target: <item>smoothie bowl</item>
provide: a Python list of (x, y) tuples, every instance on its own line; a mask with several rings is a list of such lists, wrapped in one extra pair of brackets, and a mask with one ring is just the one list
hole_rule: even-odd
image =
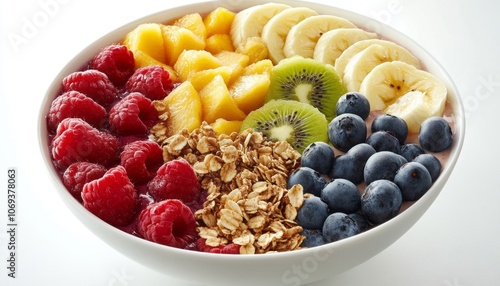
[(444, 69), (423, 49), (410, 39), (389, 27), (372, 19), (333, 7), (299, 1), (243, 2), (212, 1), (162, 11), (127, 24), (92, 43), (64, 67), (46, 93), (39, 115), (39, 136), (42, 154), (60, 197), (79, 220), (102, 240), (134, 261), (168, 275), (206, 285), (302, 285), (333, 276), (364, 262), (391, 245), (419, 220), (442, 190), (456, 163), (463, 143), (465, 127), (463, 108), (456, 88)]

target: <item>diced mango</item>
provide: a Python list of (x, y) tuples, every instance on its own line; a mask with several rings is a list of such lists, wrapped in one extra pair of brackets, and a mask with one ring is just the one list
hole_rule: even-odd
[(206, 39), (206, 43), (205, 50), (215, 55), (223, 51), (229, 51), (233, 52), (234, 51), (234, 47), (232, 41), (231, 36), (227, 34), (214, 34)]
[(202, 118), (202, 106), (198, 93), (190, 82), (186, 81), (175, 88), (163, 101), (168, 111), (167, 126), (167, 136), (171, 136), (184, 129), (191, 131), (201, 126)]
[(220, 60), (208, 52), (203, 50), (184, 50), (179, 56), (177, 62), (175, 63), (174, 68), (178, 74), (182, 81), (187, 80), (190, 75), (203, 70), (216, 68), (222, 65), (221, 64)]
[(149, 56), (153, 59), (162, 63), (166, 63), (166, 58), (165, 53), (163, 47), (164, 46), (162, 33), (161, 24), (149, 23), (138, 25), (135, 29), (129, 32), (124, 38), (122, 42), (125, 46), (135, 54), (139, 52)]
[(150, 56), (139, 50), (134, 53), (135, 69), (137, 69), (146, 66), (157, 65), (161, 66), (168, 72), (169, 72), (171, 80), (175, 83), (179, 83), (180, 79), (176, 71), (170, 66), (158, 61), (154, 59)]
[(180, 54), (185, 50), (203, 50), (205, 47), (205, 41), (201, 39), (190, 30), (182, 27), (171, 25), (163, 25), (161, 30), (162, 30), (164, 49), (166, 59), (166, 63), (172, 66), (175, 64)]
[(225, 66), (221, 66), (216, 68), (199, 71), (192, 74), (188, 76), (187, 80), (191, 82), (197, 91), (199, 91), (205, 87), (210, 81), (212, 81), (215, 76), (218, 75), (222, 76), (226, 84), (228, 83), (231, 77), (232, 73), (232, 68)]
[(236, 48), (236, 52), (244, 54), (249, 57), (250, 63), (254, 63), (264, 59), (268, 58), (268, 50), (267, 46), (263, 40), (259, 37), (251, 37), (244, 42)]
[(256, 109), (260, 107), (264, 104), (264, 100), (269, 88), (270, 82), (270, 78), (268, 74), (251, 74), (247, 75), (243, 75), (240, 77), (230, 86), (229, 91), (232, 97), (236, 103), (239, 109), (240, 109), (247, 114)]
[(234, 132), (239, 132), (242, 124), (242, 121), (230, 121), (220, 118), (213, 123), (211, 125), (214, 130), (218, 135), (223, 134), (229, 135)]
[(222, 76), (216, 75), (213, 80), (206, 85), (199, 93), (203, 111), (203, 120), (210, 124), (214, 122), (219, 118), (222, 118), (230, 121), (237, 120), (243, 120), (246, 116), (244, 112), (238, 108), (236, 103), (230, 94)]
[(207, 31), (201, 15), (197, 13), (192, 13), (194, 14), (189, 14), (185, 15), (178, 19), (173, 22), (173, 25), (182, 27), (187, 29), (190, 30), (202, 40), (203, 40), (204, 42), (207, 37)]
[(206, 28), (207, 33), (207, 37), (216, 34), (229, 34), (231, 25), (235, 17), (235, 13), (223, 7), (219, 7), (214, 10), (207, 15), (203, 20)]
[(252, 64), (251, 64), (244, 68), (243, 75), (260, 74), (266, 74), (270, 76), (274, 65), (273, 65), (272, 61), (268, 59), (264, 59)]
[(243, 73), (243, 68), (245, 68), (249, 63), (249, 57), (246, 55), (240, 53), (227, 51), (224, 51), (214, 56), (216, 56), (220, 61), (221, 65), (230, 67), (232, 69), (232, 73), (231, 78), (229, 82), (231, 83)]

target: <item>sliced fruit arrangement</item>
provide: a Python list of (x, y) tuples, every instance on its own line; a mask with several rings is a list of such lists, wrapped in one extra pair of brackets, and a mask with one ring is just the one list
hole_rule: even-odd
[[(442, 117), (446, 105), (447, 89), (437, 78), (421, 68), (419, 60), (407, 49), (360, 28), (352, 22), (341, 17), (321, 14), (308, 8), (266, 2), (238, 12), (219, 7), (205, 15), (194, 13), (163, 23), (144, 23), (127, 33), (121, 42), (103, 48), (89, 63), (87, 67), (64, 78), (60, 94), (53, 101), (47, 115), (47, 125), (53, 162), (70, 193), (88, 210), (106, 222), (127, 232), (161, 244), (192, 250), (230, 254), (293, 250), (342, 239), (384, 222), (396, 215), (405, 201), (413, 201), (424, 195), (441, 171), (441, 162), (432, 154), (448, 150), (454, 138), (449, 122)], [(256, 213), (266, 206), (273, 206), (273, 221)], [(381, 195), (392, 199), (391, 209), (379, 210)], [(219, 197), (213, 192), (226, 191)]]

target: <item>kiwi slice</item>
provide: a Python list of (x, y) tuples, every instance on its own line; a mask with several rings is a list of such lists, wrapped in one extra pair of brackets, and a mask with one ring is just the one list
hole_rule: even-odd
[(336, 114), (336, 104), (339, 98), (348, 91), (342, 83), (333, 66), (323, 63), (313, 59), (294, 56), (280, 61), (272, 70), (268, 92), (265, 98), (265, 102), (274, 99), (281, 99), (294, 100), (307, 103), (319, 109), (326, 117), (328, 121), (332, 120)]
[(251, 128), (258, 132), (262, 132), (269, 140), (278, 141), (288, 141), (294, 149), (301, 153), (307, 146), (313, 142), (320, 141), (327, 142), (328, 138), (327, 133), (328, 123), (325, 116), (316, 108), (308, 104), (296, 101), (288, 100), (271, 100), (259, 108), (249, 113), (242, 123), (241, 131)]

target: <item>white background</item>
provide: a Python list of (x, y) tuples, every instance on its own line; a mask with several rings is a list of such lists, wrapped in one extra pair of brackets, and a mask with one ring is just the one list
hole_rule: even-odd
[[(45, 91), (60, 69), (77, 53), (99, 37), (135, 19), (173, 6), (196, 2), (187, 0), (179, 1), (154, 0), (128, 1), (23, 0), (25, 1), (0, 1), (0, 133), (0, 285), (71, 285), (75, 286), (102, 285), (126, 286), (193, 285), (163, 275), (148, 269), (120, 254), (102, 242), (73, 217), (57, 195), (42, 162), (36, 134), (38, 110)], [(312, 285), (393, 285), (480, 286), (500, 284), (500, 207), (498, 126), (495, 122), (500, 106), (500, 34), (499, 5), (491, 1), (448, 0), (444, 1), (424, 0), (419, 1), (401, 0), (336, 0), (334, 5), (372, 17), (391, 26), (413, 38), (432, 54), (452, 76), (461, 94), (467, 114), (467, 134), (461, 157), (449, 182), (435, 203), (415, 226), (393, 245), (369, 261), (337, 277)], [(7, 222), (6, 190), (7, 170), (10, 166), (18, 169), (18, 266), (16, 279), (8, 278), (6, 266), (8, 237), (5, 229)], [(26, 35), (26, 22), (37, 23), (36, 29)], [(10, 40), (15, 35), (23, 37), (24, 43), (14, 45)], [(57, 4), (48, 13), (41, 4), (50, 2)]]

